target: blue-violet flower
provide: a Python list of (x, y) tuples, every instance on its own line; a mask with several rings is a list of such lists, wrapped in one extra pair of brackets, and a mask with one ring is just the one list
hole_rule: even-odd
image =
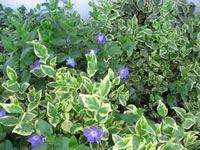
[(4, 45), (0, 43), (0, 48), (4, 48)]
[(106, 42), (106, 37), (104, 33), (97, 33), (96, 38), (97, 42), (100, 44), (102, 44), (105, 40)]
[(91, 54), (92, 50), (96, 56), (97, 52), (98, 54), (98, 49), (97, 48), (95, 49), (88, 50), (88, 54)]
[(0, 118), (4, 117), (5, 115), (6, 117), (6, 110), (5, 109), (1, 109), (0, 112)]
[(96, 139), (97, 143), (100, 143), (101, 141), (100, 134), (101, 136), (104, 132), (96, 127), (97, 126), (93, 126), (88, 129), (84, 129), (83, 134), (84, 132), (84, 134), (87, 138), (88, 142), (93, 143), (94, 143)]
[(120, 78), (124, 78), (128, 75), (129, 71), (128, 67), (124, 67), (126, 66), (124, 64), (122, 67), (118, 69), (119, 74)]
[(34, 147), (40, 144), (41, 144), (45, 143), (43, 141), (43, 136), (41, 136), (37, 134), (32, 134), (32, 136), (28, 138), (27, 142), (28, 140), (29, 144), (30, 142), (33, 148)]
[(75, 66), (75, 62), (73, 58), (72, 57), (68, 57), (66, 60), (66, 65), (69, 65), (73, 67)]
[(40, 67), (40, 63), (39, 60), (36, 60), (33, 65), (30, 65), (30, 69), (32, 70), (36, 68), (36, 67)]

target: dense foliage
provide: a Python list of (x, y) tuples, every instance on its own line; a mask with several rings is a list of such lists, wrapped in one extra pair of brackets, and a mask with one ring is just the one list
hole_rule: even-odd
[(33, 10), (27, 11), (25, 7), (20, 7), (16, 11), (0, 6), (0, 81), (1, 85), (0, 90), (0, 149), (9, 150), (91, 150), (157, 150), (198, 150), (200, 146), (200, 67), (199, 63), (200, 59), (200, 15), (193, 16), (195, 5), (184, 0), (120, 0), (112, 2), (108, 0), (99, 0), (98, 3), (93, 2), (89, 3), (93, 10), (89, 21), (82, 20), (77, 12), (71, 10), (73, 5), (70, 0), (63, 0), (63, 6), (59, 7), (59, 0), (48, 0), (50, 1), (39, 5)]

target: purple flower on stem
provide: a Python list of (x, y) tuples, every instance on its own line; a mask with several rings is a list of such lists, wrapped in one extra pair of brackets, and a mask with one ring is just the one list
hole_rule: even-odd
[(33, 148), (34, 147), (40, 144), (41, 144), (45, 143), (43, 141), (43, 136), (41, 136), (37, 134), (32, 134), (32, 136), (28, 138), (27, 142), (28, 140), (29, 144), (30, 142)]
[(100, 134), (101, 136), (104, 132), (96, 127), (97, 126), (93, 126), (88, 129), (84, 129), (83, 134), (84, 132), (84, 134), (87, 138), (88, 142), (93, 143), (94, 143), (96, 139), (97, 143), (100, 143), (101, 141)]
[(30, 65), (30, 69), (32, 70), (36, 68), (36, 67), (40, 67), (40, 63), (39, 60), (36, 60), (33, 65)]
[(6, 117), (6, 110), (5, 109), (1, 109), (0, 112), (0, 118), (4, 117), (5, 115)]
[(92, 49), (87, 51), (89, 55), (90, 54), (91, 54), (92, 51), (95, 55), (98, 53), (98, 49), (96, 48), (97, 49)]
[(4, 48), (4, 45), (0, 43), (0, 48)]
[(66, 65), (69, 65), (73, 67), (75, 66), (75, 62), (73, 58), (72, 57), (68, 57), (66, 60)]
[(124, 67), (126, 66), (124, 64), (122, 67), (118, 69), (119, 74), (120, 78), (124, 78), (128, 75), (129, 71), (128, 67)]
[(97, 33), (96, 38), (97, 42), (100, 44), (102, 44), (105, 40), (106, 42), (106, 37), (104, 33)]

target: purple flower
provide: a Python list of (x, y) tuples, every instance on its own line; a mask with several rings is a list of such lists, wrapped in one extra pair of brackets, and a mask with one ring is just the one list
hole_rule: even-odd
[(39, 60), (36, 60), (33, 65), (30, 65), (30, 69), (32, 70), (36, 68), (36, 67), (40, 67), (40, 63)]
[(0, 48), (4, 48), (4, 45), (0, 43)]
[(75, 62), (73, 58), (72, 57), (68, 57), (66, 60), (66, 65), (69, 65), (73, 67), (75, 66)]
[(66, 40), (65, 41), (67, 45), (71, 45), (71, 44), (68, 37), (64, 39)]
[(43, 141), (43, 136), (41, 136), (37, 134), (32, 134), (32, 136), (28, 138), (27, 142), (28, 140), (29, 144), (30, 142), (33, 148), (34, 147), (40, 144), (41, 144), (45, 143)]
[(5, 109), (1, 109), (0, 112), (0, 118), (4, 117), (5, 115), (6, 117), (6, 110)]
[(96, 127), (97, 126), (93, 126), (88, 129), (84, 129), (83, 134), (84, 132), (84, 134), (87, 138), (88, 142), (93, 143), (94, 143), (96, 139), (97, 143), (100, 143), (101, 141), (100, 134), (101, 136), (104, 132)]
[(104, 33), (97, 33), (96, 38), (97, 42), (100, 44), (102, 44), (105, 40), (106, 42), (106, 38)]
[(98, 49), (97, 48), (95, 49), (88, 50), (88, 54), (91, 54), (92, 50), (96, 56), (97, 52), (98, 54)]
[(56, 55), (55, 51), (54, 53), (53, 51), (51, 58), (54, 58)]
[(122, 67), (118, 69), (119, 74), (120, 78), (124, 78), (128, 75), (129, 71), (128, 67), (124, 67), (126, 66), (124, 64)]

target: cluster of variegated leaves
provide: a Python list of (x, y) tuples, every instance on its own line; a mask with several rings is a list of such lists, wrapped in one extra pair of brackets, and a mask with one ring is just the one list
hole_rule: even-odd
[[(164, 104), (160, 101), (157, 107), (158, 114), (162, 117), (162, 121), (156, 123), (145, 118), (142, 109), (138, 109), (132, 104), (126, 105), (129, 98), (129, 93), (124, 91), (124, 85), (120, 85), (120, 76), (115, 77), (114, 72), (110, 69), (105, 77), (100, 82), (91, 80), (97, 71), (97, 61), (94, 53), (86, 54), (86, 58), (88, 63), (87, 73), (64, 67), (55, 70), (57, 57), (50, 58), (47, 50), (45, 46), (41, 44), (41, 38), (39, 33), (39, 41), (33, 41), (28, 43), (33, 45), (35, 54), (40, 59), (41, 65), (35, 68), (31, 71), (41, 81), (44, 77), (48, 78), (47, 88), (37, 91), (28, 83), (18, 83), (16, 72), (8, 66), (7, 73), (9, 79), (2, 86), (6, 89), (3, 94), (4, 99), (0, 104), (8, 114), (0, 119), (0, 123), (5, 126), (13, 127), (12, 132), (22, 136), (29, 136), (34, 133), (44, 136), (44, 144), (40, 144), (34, 148), (45, 150), (51, 147), (57, 150), (71, 149), (89, 149), (81, 145), (78, 146), (74, 136), (77, 136), (80, 144), (86, 144), (87, 142), (83, 134), (83, 130), (92, 126), (96, 126), (104, 132), (101, 136), (101, 143), (94, 143), (90, 144), (90, 149), (110, 149), (117, 150), (124, 149), (141, 150), (139, 149), (152, 150), (158, 149), (161, 150), (173, 150), (194, 149), (198, 147), (200, 143), (197, 139), (199, 132), (187, 131), (197, 122), (197, 118), (191, 113), (187, 113), (184, 109), (176, 107), (173, 108), (179, 117), (181, 121), (176, 123), (174, 119), (167, 116), (168, 110)], [(112, 136), (113, 143), (110, 142)], [(60, 135), (56, 135), (54, 131)]]

